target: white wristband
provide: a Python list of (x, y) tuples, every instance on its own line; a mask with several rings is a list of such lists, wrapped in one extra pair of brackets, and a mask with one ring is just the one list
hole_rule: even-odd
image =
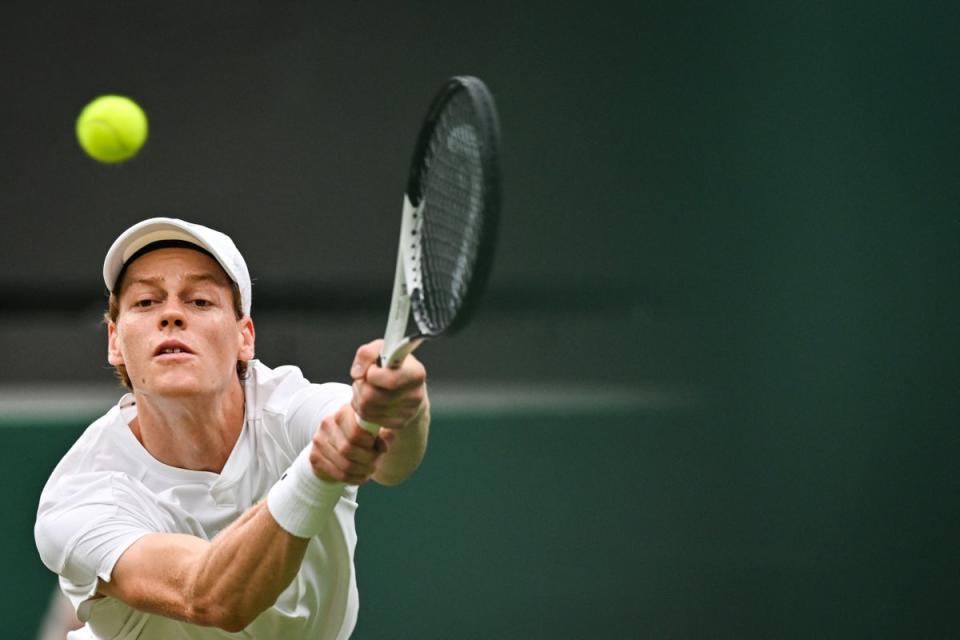
[(308, 445), (294, 461), (268, 493), (267, 502), (269, 511), (278, 524), (286, 531), (297, 537), (308, 538), (318, 534), (323, 528), (344, 490), (344, 484), (325, 481), (316, 476), (309, 461), (310, 444)]

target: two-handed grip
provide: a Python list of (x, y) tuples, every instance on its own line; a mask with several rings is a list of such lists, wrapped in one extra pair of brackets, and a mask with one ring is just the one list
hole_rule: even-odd
[[(383, 355), (380, 356), (381, 366), (392, 369), (399, 369), (406, 356), (419, 346), (422, 342), (423, 338), (405, 339), (400, 344), (393, 348), (388, 358)], [(359, 414), (355, 412), (355, 416), (357, 421), (360, 426), (375, 436), (379, 433), (380, 425), (363, 419)]]

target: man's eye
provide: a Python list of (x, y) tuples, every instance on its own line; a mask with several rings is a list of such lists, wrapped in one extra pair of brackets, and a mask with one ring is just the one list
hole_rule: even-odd
[(151, 299), (143, 299), (141, 300), (137, 300), (133, 306), (138, 307), (145, 308), (150, 306), (155, 302)]
[(193, 305), (200, 307), (206, 307), (210, 306), (211, 302), (209, 300), (203, 299), (197, 299), (193, 300)]

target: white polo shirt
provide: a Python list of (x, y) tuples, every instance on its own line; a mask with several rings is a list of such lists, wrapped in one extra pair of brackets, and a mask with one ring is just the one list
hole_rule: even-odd
[(111, 597), (94, 598), (98, 578), (109, 582), (115, 563), (131, 544), (147, 533), (185, 533), (209, 540), (262, 498), (310, 440), (321, 419), (351, 400), (351, 387), (340, 383), (310, 384), (296, 367), (269, 368), (253, 360), (245, 384), (245, 422), (238, 440), (221, 473), (186, 470), (165, 465), (149, 455), (127, 426), (136, 414), (135, 398), (129, 394), (102, 417), (89, 426), (57, 466), (41, 494), (35, 531), (36, 544), (45, 565), (60, 576), (60, 587), (69, 598), (86, 627), (67, 636), (71, 639), (97, 638), (156, 640), (234, 638), (335, 639), (348, 638), (357, 620), (358, 597), (354, 570), (356, 487), (348, 487), (331, 514), (329, 525), (310, 542), (298, 575), (277, 600), (242, 632), (230, 633), (138, 611)]

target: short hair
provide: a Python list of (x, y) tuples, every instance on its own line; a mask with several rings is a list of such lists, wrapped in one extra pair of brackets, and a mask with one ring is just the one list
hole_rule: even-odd
[[(123, 272), (122, 271), (113, 291), (109, 294), (108, 307), (104, 314), (104, 323), (116, 322), (120, 311), (119, 298), (122, 287)], [(235, 281), (229, 279), (232, 298), (232, 304), (235, 315), (238, 320), (243, 317), (240, 288)], [(133, 384), (127, 372), (125, 365), (114, 365), (115, 373), (120, 382), (129, 390), (133, 392)], [(237, 360), (236, 370), (240, 380), (246, 380), (248, 373), (248, 361)], [(207, 253), (198, 247), (202, 253)]]

